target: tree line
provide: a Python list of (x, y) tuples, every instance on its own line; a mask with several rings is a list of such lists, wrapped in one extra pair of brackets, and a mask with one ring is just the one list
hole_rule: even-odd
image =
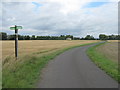
[[(120, 40), (120, 35), (109, 35), (101, 34), (100, 33), (99, 38), (94, 38), (93, 36), (89, 35), (86, 36), (81, 38), (79, 37), (75, 37), (72, 35), (67, 35), (53, 36), (39, 36), (31, 35), (33, 36), (27, 35), (18, 35), (18, 39), (21, 40), (65, 40), (69, 38), (69, 39), (74, 40)], [(0, 40), (15, 40), (15, 35), (14, 34), (12, 35), (6, 35), (8, 34), (4, 32), (0, 32)]]

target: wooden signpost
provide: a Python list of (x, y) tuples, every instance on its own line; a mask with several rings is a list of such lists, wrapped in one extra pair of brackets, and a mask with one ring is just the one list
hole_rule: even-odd
[(16, 26), (15, 24), (15, 27), (10, 27), (11, 30), (15, 30), (15, 56), (17, 60), (18, 57), (18, 29), (22, 29), (22, 26)]

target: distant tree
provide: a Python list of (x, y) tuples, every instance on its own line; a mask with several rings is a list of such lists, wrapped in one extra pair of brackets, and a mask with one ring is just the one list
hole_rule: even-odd
[(15, 35), (14, 34), (12, 35), (8, 35), (8, 40), (15, 40)]
[(108, 40), (108, 36), (104, 34), (100, 34), (99, 37), (100, 40)]
[(24, 36), (20, 35), (18, 35), (18, 39), (20, 40), (24, 40)]
[(118, 35), (109, 35), (108, 38), (110, 40), (116, 40), (117, 39), (116, 36)]
[(63, 40), (67, 39), (66, 38), (66, 36), (64, 35), (60, 35), (60, 39)]
[(7, 33), (3, 32), (0, 32), (0, 40), (7, 40)]
[(26, 40), (30, 40), (30, 36), (28, 35), (26, 36), (24, 36), (25, 41)]
[(84, 40), (86, 39), (82, 37), (81, 39), (80, 37), (80, 40)]
[(116, 38), (116, 40), (120, 40), (120, 35), (117, 35)]
[(36, 40), (35, 35), (32, 35), (31, 40)]
[(76, 40), (80, 40), (80, 38), (79, 37), (75, 37), (72, 39)]
[(2, 33), (0, 31), (0, 40), (2, 40)]
[(92, 36), (88, 35), (85, 37), (85, 40), (94, 40), (96, 39)]
[[(25, 35), (26, 36), (22, 35), (18, 35), (18, 39), (21, 40), (65, 40), (69, 38), (71, 38), (73, 40), (100, 40), (98, 39), (103, 40), (120, 40), (120, 35), (112, 35), (114, 34), (110, 35), (101, 34), (100, 33), (99, 38), (94, 38), (93, 36), (89, 35), (88, 34), (85, 38), (81, 37), (83, 38), (75, 37), (72, 35), (67, 35), (53, 36), (39, 36), (31, 35), (33, 36)], [(4, 32), (0, 32), (0, 40), (15, 40), (15, 35), (14, 34), (12, 35), (6, 35), (8, 34)]]

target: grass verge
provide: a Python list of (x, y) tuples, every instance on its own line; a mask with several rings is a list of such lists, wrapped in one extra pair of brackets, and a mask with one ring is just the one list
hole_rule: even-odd
[(42, 56), (39, 56), (40, 53), (39, 52), (37, 56), (33, 55), (27, 56), (23, 59), (25, 59), (24, 62), (16, 63), (14, 66), (10, 67), (7, 66), (7, 67), (3, 69), (3, 71), (2, 76), (3, 74), (2, 82), (3, 80), (2, 85), (2, 87), (5, 88), (34, 88), (39, 77), (41, 73), (41, 71), (49, 61), (56, 57), (58, 55), (70, 49), (82, 46), (93, 44), (94, 43), (88, 43), (90, 44), (85, 44), (77, 46), (75, 46), (63, 49), (64, 50), (59, 50)]
[(87, 50), (88, 57), (89, 56), (94, 63), (100, 68), (103, 70), (109, 75), (120, 83), (120, 76), (118, 72), (118, 63), (111, 60), (104, 56), (105, 55), (101, 53), (96, 50), (96, 48), (100, 46), (101, 45), (105, 44), (106, 43), (102, 43), (95, 46), (91, 47)]

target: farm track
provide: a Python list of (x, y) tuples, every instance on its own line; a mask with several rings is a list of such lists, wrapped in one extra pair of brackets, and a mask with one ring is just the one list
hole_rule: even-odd
[(109, 76), (103, 71), (96, 66), (89, 58), (86, 54), (86, 50), (90, 47), (95, 45), (97, 44), (92, 44), (94, 45), (89, 45), (72, 49), (65, 52), (58, 56), (48, 64), (46, 68), (44, 68), (41, 78), (42, 78), (38, 83), (37, 88), (116, 88), (118, 87), (118, 83)]

